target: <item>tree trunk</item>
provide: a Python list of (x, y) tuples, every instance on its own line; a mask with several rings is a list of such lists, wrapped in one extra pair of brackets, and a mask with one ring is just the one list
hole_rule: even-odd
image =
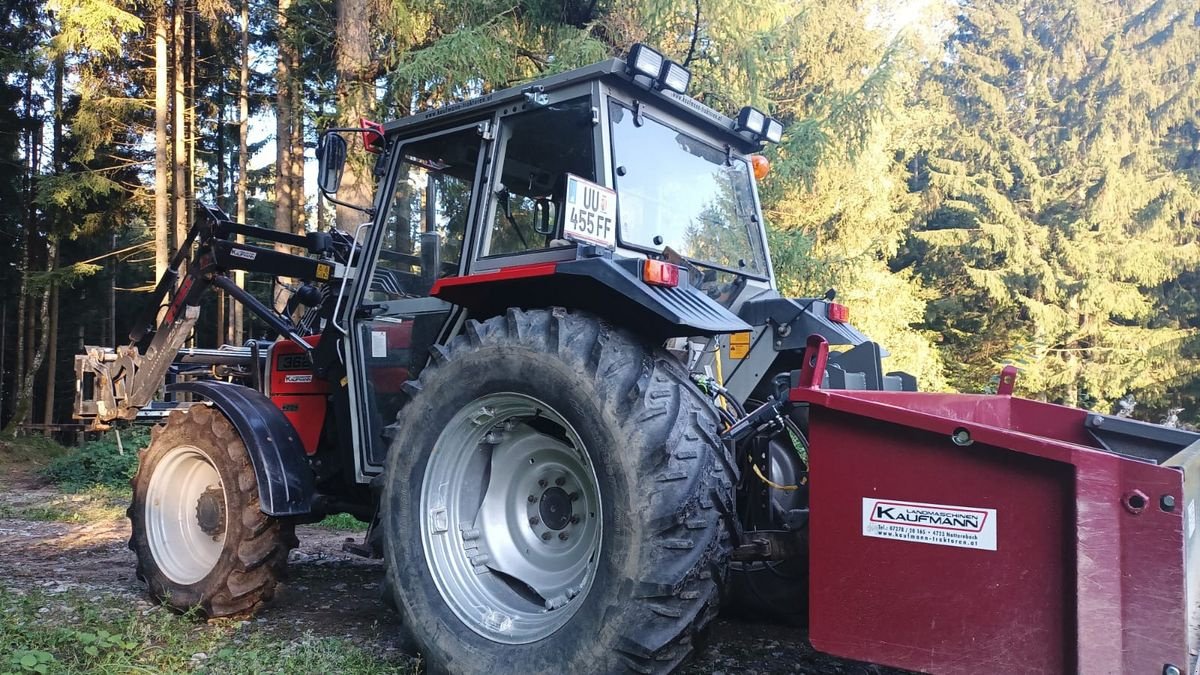
[[(216, 130), (217, 128), (216, 143), (217, 177), (216, 200), (219, 207), (224, 211), (229, 211), (227, 184), (228, 177), (227, 170), (227, 163), (226, 92), (223, 80), (218, 85), (216, 107), (217, 115)], [(223, 333), (218, 333), (219, 340)]]
[[(374, 103), (374, 84), (370, 78), (371, 63), (369, 25), (370, 21), (370, 0), (338, 0), (337, 5), (336, 56), (338, 119), (340, 126), (357, 127), (361, 118), (369, 116)], [(352, 153), (348, 160), (345, 173), (338, 196), (339, 200), (360, 205), (370, 205), (372, 190), (368, 160), (359, 153)], [(338, 227), (353, 233), (365, 217), (363, 213), (337, 205), (336, 218)]]
[(166, 14), (164, 3), (157, 3), (155, 13), (155, 189), (154, 193), (155, 207), (155, 279), (161, 278), (165, 272), (169, 261), (168, 184), (167, 134), (168, 101), (167, 92), (167, 64), (168, 60)]
[[(304, 122), (305, 114), (302, 84), (298, 80), (293, 87), (293, 110), (291, 130), (291, 138), (289, 143), (292, 211), (292, 228), (297, 233), (303, 233), (305, 229), (305, 209), (306, 205), (304, 179), (305, 181), (304, 150)], [(294, 54), (293, 72), (298, 78), (300, 71), (299, 54)]]
[(173, 154), (172, 152), (174, 208), (173, 214), (175, 242), (173, 247), (176, 251), (183, 245), (187, 232), (187, 212), (188, 208), (187, 195), (186, 158), (187, 157), (185, 120), (186, 102), (184, 84), (184, 31), (187, 10), (184, 0), (178, 0), (174, 5), (173, 20), (173, 56), (172, 61), (173, 79)]
[[(58, 343), (59, 290), (57, 282), (53, 282), (51, 290), (48, 324), (45, 329), (49, 336), (49, 349), (46, 379), (45, 383), (43, 421), (46, 437), (53, 436), (50, 427), (54, 422), (54, 415), (57, 371)], [(63, 173), (65, 160), (63, 149), (63, 89), (65, 69), (65, 58), (60, 55), (55, 59), (54, 72), (53, 104), (54, 108), (53, 129), (53, 153), (52, 168), (54, 175), (59, 176)], [(57, 249), (55, 248), (53, 257), (47, 257), (47, 269), (57, 268)]]
[(46, 426), (45, 433), (47, 437), (53, 435), (50, 427), (54, 422), (55, 395), (57, 374), (59, 299), (59, 288), (56, 281), (50, 289), (49, 314), (46, 329), (43, 338), (43, 344), (48, 343), (48, 352), (46, 356), (47, 366), (45, 385), (45, 399), (43, 415), (43, 422)]
[(196, 156), (196, 145), (199, 133), (197, 127), (197, 106), (195, 88), (196, 50), (196, 24), (197, 8), (195, 0), (191, 0), (184, 4), (188, 11), (185, 15), (186, 27), (183, 58), (182, 62), (186, 64), (186, 79), (184, 100), (186, 157), (186, 191), (187, 205), (185, 221), (185, 233), (191, 231), (195, 217), (195, 209), (191, 206), (196, 194), (195, 178)]
[[(247, 209), (248, 126), (249, 104), (249, 0), (242, 0), (240, 10), (240, 59), (238, 105), (239, 109), (238, 140), (238, 161), (236, 193), (237, 222), (246, 223), (248, 218)], [(244, 308), (240, 303), (231, 301), (229, 340), (230, 344), (241, 345), (244, 341)], [(245, 273), (239, 270), (233, 276), (238, 287), (245, 287)], [(236, 238), (239, 243), (244, 242), (244, 237), (240, 235)]]
[[(292, 164), (290, 148), (294, 113), (293, 74), (292, 70), (295, 50), (289, 32), (288, 14), (292, 0), (278, 0), (277, 38), (278, 52), (276, 75), (277, 86), (276, 113), (276, 171), (275, 194), (275, 230), (290, 232), (295, 230), (294, 216), (293, 183), (291, 175)], [(286, 304), (286, 296), (276, 287), (274, 304), (277, 311), (283, 311)], [(275, 249), (282, 252), (288, 251), (288, 245), (277, 243)], [(286, 284), (289, 279), (280, 279)]]
[(293, 231), (292, 214), (293, 216), (290, 145), (292, 138), (293, 106), (293, 79), (292, 71), (294, 48), (289, 34), (288, 15), (292, 0), (279, 0), (277, 29), (278, 55), (276, 73), (277, 89), (276, 110), (276, 143), (275, 228), (280, 231)]
[[(50, 330), (43, 330), (37, 345), (32, 355), (26, 374), (22, 379), (20, 387), (16, 393), (16, 406), (14, 414), (2, 433), (9, 438), (15, 438), (19, 428), (28, 418), (33, 408), (33, 392), (35, 377), (45, 358), (49, 341)], [(45, 319), (49, 311), (51, 291), (48, 283), (41, 293), (40, 316)], [(57, 242), (49, 241), (48, 261), (56, 258)], [(49, 272), (51, 266), (48, 262), (47, 268)]]

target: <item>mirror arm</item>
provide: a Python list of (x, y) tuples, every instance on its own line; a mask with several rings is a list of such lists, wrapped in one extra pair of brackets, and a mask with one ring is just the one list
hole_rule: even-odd
[(319, 190), (324, 198), (334, 204), (355, 210), (365, 214), (372, 218), (376, 217), (377, 211), (373, 206), (365, 206), (357, 205), (342, 201), (334, 197), (328, 192), (324, 190)]

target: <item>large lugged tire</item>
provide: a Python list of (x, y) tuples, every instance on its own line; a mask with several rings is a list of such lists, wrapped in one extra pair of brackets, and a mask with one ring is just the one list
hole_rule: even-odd
[(408, 637), (434, 671), (468, 674), (542, 673), (669, 672), (683, 662), (715, 614), (730, 547), (722, 513), (731, 513), (731, 485), (716, 454), (721, 451), (716, 413), (671, 356), (587, 314), (556, 310), (516, 311), (481, 323), (473, 321), (447, 348), (434, 347), (433, 359), (409, 390), (414, 399), (400, 413), (389, 458), (382, 505), (388, 579)]
[(293, 525), (261, 513), (256, 477), (242, 439), (224, 415), (206, 405), (193, 405), (186, 411), (173, 411), (165, 424), (154, 428), (150, 445), (141, 452), (138, 471), (132, 480), (133, 499), (127, 513), (133, 526), (129, 547), (137, 554), (137, 576), (146, 582), (152, 597), (179, 611), (197, 609), (206, 617), (241, 615), (252, 612), (259, 604), (271, 598), (290, 549), (296, 545)]

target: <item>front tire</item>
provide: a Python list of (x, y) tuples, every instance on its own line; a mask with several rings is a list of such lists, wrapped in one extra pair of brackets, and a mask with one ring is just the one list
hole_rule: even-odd
[(243, 441), (226, 417), (207, 405), (197, 404), (184, 411), (173, 411), (164, 425), (153, 428), (151, 444), (141, 452), (138, 471), (132, 480), (133, 499), (127, 513), (133, 526), (129, 546), (137, 556), (137, 577), (145, 581), (152, 597), (178, 611), (198, 610), (206, 618), (249, 614), (272, 596), (286, 563), (288, 552), (296, 543), (292, 525), (261, 513), (256, 477)]
[(715, 614), (730, 546), (721, 513), (731, 513), (731, 485), (720, 467), (717, 416), (674, 358), (591, 316), (557, 310), (516, 311), (481, 323), (473, 321), (447, 348), (434, 347), (434, 359), (409, 390), (414, 400), (401, 411), (389, 458), (382, 506), (388, 576), (406, 632), (433, 670), (462, 673), (593, 672), (668, 672), (682, 662)]

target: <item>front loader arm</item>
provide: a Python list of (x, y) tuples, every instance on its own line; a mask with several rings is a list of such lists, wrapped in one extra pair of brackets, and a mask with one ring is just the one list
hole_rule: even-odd
[(212, 286), (220, 288), (268, 324), (273, 330), (311, 352), (312, 346), (298, 333), (292, 323), (234, 283), (227, 274), (231, 269), (326, 281), (332, 276), (333, 263), (226, 240), (235, 233), (305, 247), (314, 252), (326, 253), (327, 238), (297, 235), (233, 223), (220, 210), (202, 205), (206, 217), (198, 219), (155, 287), (148, 307), (130, 333), (131, 344), (113, 349), (89, 346), (76, 359), (76, 392), (74, 418), (91, 421), (93, 429), (106, 429), (113, 421), (132, 421), (162, 387), (170, 367), (192, 333), (199, 315), (199, 303)]

